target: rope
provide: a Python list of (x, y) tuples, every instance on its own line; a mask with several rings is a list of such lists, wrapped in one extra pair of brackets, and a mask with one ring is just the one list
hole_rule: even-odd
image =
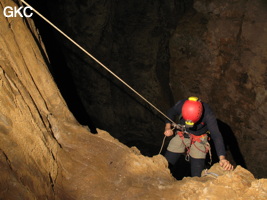
[(206, 168), (205, 171), (203, 175), (202, 176), (202, 177), (211, 175), (211, 177), (216, 178), (219, 176), (219, 175), (213, 172), (208, 172), (208, 171)]
[[(65, 37), (75, 45), (92, 59), (106, 70), (121, 82), (125, 85), (131, 90), (138, 96), (142, 99), (152, 107), (163, 116), (167, 119), (174, 124), (176, 123), (166, 115), (149, 101), (134, 89), (123, 80), (107, 67), (102, 63), (86, 50), (71, 38), (55, 25), (41, 14), (29, 4), (26, 1), (22, 0), (21, 1), (21, 2), (28, 6), (32, 8), (33, 11), (49, 24)], [(165, 141), (165, 137), (164, 137), (162, 146), (160, 152), (161, 152), (163, 146)]]
[(164, 136), (160, 150), (158, 154), (161, 154), (163, 147), (165, 142), (166, 136)]

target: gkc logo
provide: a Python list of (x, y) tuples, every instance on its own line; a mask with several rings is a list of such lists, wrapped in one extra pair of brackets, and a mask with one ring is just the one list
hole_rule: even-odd
[(19, 15), (21, 17), (30, 17), (34, 14), (32, 12), (26, 11), (28, 10), (32, 11), (33, 9), (29, 6), (23, 7), (23, 6), (16, 8), (18, 7), (14, 6), (16, 7), (6, 6), (3, 11), (4, 16), (7, 17), (17, 17)]

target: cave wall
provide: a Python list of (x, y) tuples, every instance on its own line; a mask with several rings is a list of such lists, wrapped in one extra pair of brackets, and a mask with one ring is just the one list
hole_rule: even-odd
[[(40, 116), (45, 119), (49, 112), (47, 109), (43, 91), (38, 89), (35, 83), (41, 81), (45, 84), (51, 84), (51, 79), (44, 80), (39, 77), (33, 77), (30, 75), (36, 71), (41, 71), (44, 64), (41, 59), (42, 56), (39, 49), (27, 28), (22, 23), (22, 18), (7, 19), (2, 14), (3, 8), (8, 5), (15, 6), (13, 2), (1, 1), (1, 5), (0, 54), (0, 77), (1, 86), (0, 101), (1, 117), (0, 126), (1, 138), (0, 142), (1, 154), (1, 198), (6, 199), (14, 199), (21, 194), (21, 199), (33, 199), (34, 197), (47, 198), (53, 198), (53, 189), (50, 183), (50, 178), (55, 177), (57, 170), (52, 154), (56, 147), (55, 143), (51, 142), (51, 136), (42, 134), (46, 131), (46, 126), (39, 126), (40, 122)], [(32, 63), (31, 68), (27, 68), (28, 63)], [(37, 56), (32, 60), (32, 55)], [(30, 175), (33, 171), (34, 176)], [(39, 159), (35, 160), (36, 156)], [(24, 50), (29, 49), (29, 51)]]
[[(85, 2), (67, 1), (56, 1), (48, 5), (53, 21), (86, 49), (146, 98), (164, 112), (179, 99), (194, 95), (199, 97), (210, 104), (217, 116), (221, 130), (224, 136), (229, 158), (235, 164), (239, 164), (252, 170), (256, 175), (266, 177), (266, 150), (265, 146), (266, 138), (266, 30), (266, 3), (260, 0), (254, 1), (219, 1), (210, 1), (113, 1), (108, 2), (96, 1)], [(65, 66), (70, 70), (80, 98), (85, 109), (92, 119), (96, 126), (108, 131), (122, 142), (130, 146), (135, 145), (146, 155), (153, 155), (158, 152), (163, 138), (162, 134), (164, 123), (164, 118), (150, 107), (113, 77), (72, 45), (56, 34), (57, 39), (64, 45), (63, 50), (67, 62)]]
[(47, 67), (47, 56), (42, 42), (32, 20), (26, 20), (20, 17), (13, 18), (8, 18), (4, 17), (3, 12), (4, 7), (9, 6), (13, 7), (18, 5), (12, 1), (6, 0), (0, 1), (0, 22), (1, 26), (0, 31), (0, 134), (1, 138), (0, 143), (0, 199), (55, 199), (54, 185), (58, 174), (58, 165), (56, 161), (60, 146), (55, 139), (56, 128), (59, 121), (67, 121), (71, 124), (77, 122), (69, 111)]
[[(267, 125), (267, 120), (266, 116), (267, 108), (266, 76), (267, 64), (267, 42), (267, 4), (263, 1), (213, 1), (195, 1), (194, 6), (195, 12), (188, 13), (180, 22), (170, 41), (170, 54), (171, 61), (170, 80), (171, 86), (175, 99), (192, 95), (200, 96), (202, 100), (210, 103), (220, 121), (221, 126), (221, 130), (224, 136), (227, 148), (231, 153), (234, 162), (245, 165), (256, 175), (266, 177), (267, 158), (265, 145), (267, 137), (266, 133)], [(245, 161), (239, 160), (242, 155)], [(240, 150), (241, 154), (236, 153)]]

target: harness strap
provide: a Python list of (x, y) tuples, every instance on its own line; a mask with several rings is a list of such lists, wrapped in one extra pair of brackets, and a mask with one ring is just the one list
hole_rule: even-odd
[(206, 134), (206, 133), (199, 136), (193, 135), (195, 134), (190, 134), (190, 137), (192, 137), (192, 141), (193, 143), (198, 142), (200, 143), (204, 141), (202, 140), (208, 135)]
[[(194, 135), (187, 132), (178, 131), (177, 133), (182, 140), (183, 143), (186, 148), (186, 155), (185, 160), (188, 161), (189, 161), (189, 155), (191, 146), (194, 145), (196, 149), (204, 153), (209, 153), (210, 159), (209, 163), (211, 166), (212, 160), (211, 148), (210, 145), (208, 141), (204, 143), (204, 139), (207, 135), (207, 133), (203, 134), (199, 136)], [(195, 144), (195, 142), (197, 142), (202, 143), (205, 147), (205, 151), (202, 150), (198, 148)], [(189, 144), (188, 148), (184, 141), (185, 135), (186, 134), (187, 134), (189, 139), (190, 139), (190, 146)]]
[[(177, 132), (177, 133), (182, 140), (183, 143), (186, 149), (186, 153), (185, 160), (188, 161), (189, 161), (189, 158), (190, 148), (192, 144), (192, 141), (191, 143), (190, 141), (190, 145), (188, 148), (184, 141), (184, 137), (185, 139), (184, 135), (187, 134), (190, 139), (190, 134), (186, 132), (187, 133), (180, 131)], [(189, 140), (191, 141), (191, 139)]]

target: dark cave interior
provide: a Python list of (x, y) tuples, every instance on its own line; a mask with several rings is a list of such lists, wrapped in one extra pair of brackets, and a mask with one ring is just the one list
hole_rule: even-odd
[[(139, 89), (144, 88), (143, 92), (150, 98), (157, 101), (156, 106), (162, 108), (164, 112), (176, 101), (177, 96), (187, 96), (181, 91), (177, 91), (175, 96), (169, 86), (170, 57), (169, 46), (170, 37), (179, 26), (181, 16), (194, 17), (193, 1), (172, 1), (173, 5), (159, 1), (143, 3), (145, 6), (132, 7), (132, 11), (125, 9), (129, 14), (115, 12), (121, 9), (127, 4), (119, 1), (110, 3), (94, 1), (94, 6), (85, 1), (75, 1), (75, 5), (80, 9), (81, 13), (75, 13), (76, 9), (69, 13), (72, 3), (66, 8), (67, 3), (59, 0), (51, 2), (29, 0), (28, 2), (41, 13), (60, 27), (76, 39), (83, 46), (88, 49), (106, 63), (111, 64), (111, 69), (117, 72), (128, 83)], [(50, 61), (49, 68), (69, 108), (80, 124), (88, 126), (92, 133), (97, 133), (96, 128), (104, 129), (120, 141), (130, 147), (135, 145), (145, 156), (152, 156), (157, 154), (160, 148), (163, 137), (164, 118), (147, 105), (113, 77), (90, 59), (87, 58), (49, 25), (35, 14), (33, 19), (45, 45)], [(134, 39), (129, 42), (127, 38), (131, 32), (143, 25), (150, 25), (152, 22), (146, 22), (148, 14), (150, 18), (159, 17), (153, 23), (153, 33), (158, 41), (155, 62), (156, 68), (152, 69), (150, 61), (146, 61), (147, 57), (143, 55), (137, 55), (138, 50), (147, 52), (151, 49), (145, 45), (151, 45), (151, 42), (136, 45), (137, 47), (133, 47)], [(218, 125), (223, 135), (226, 148), (235, 164), (246, 168), (246, 161), (240, 150), (236, 135), (228, 123), (218, 119)], [(91, 36), (92, 32), (82, 34), (83, 29), (76, 28), (90, 25), (82, 23), (87, 20), (92, 21), (106, 12), (108, 20), (104, 26), (97, 27), (96, 36)], [(159, 85), (149, 83), (149, 71), (155, 69)], [(183, 175), (188, 173), (183, 166), (189, 164), (181, 160), (178, 164)], [(82, 15), (88, 9), (96, 8), (88, 16), (93, 15), (92, 19), (87, 19), (88, 15)], [(156, 10), (156, 14), (147, 12), (147, 3)], [(109, 93), (98, 91), (104, 87), (108, 87)], [(143, 40), (149, 40), (144, 32), (144, 39), (136, 41), (142, 43)], [(132, 63), (128, 70), (126, 66), (128, 61)], [(199, 20), (205, 24), (207, 23), (204, 17)], [(127, 30), (118, 26), (128, 26)], [(182, 174), (175, 175), (179, 180)], [(168, 141), (167, 139), (163, 152), (165, 151)], [(104, 104), (102, 111), (97, 110)], [(107, 10), (99, 11), (103, 6)], [(213, 162), (218, 161), (214, 155)], [(115, 10), (114, 5), (121, 8)], [(135, 60), (134, 56), (142, 57)], [(119, 45), (125, 42), (123, 48)], [(146, 66), (139, 62), (148, 63)], [(130, 74), (136, 69), (135, 74)], [(77, 21), (77, 15), (81, 22)], [(145, 10), (138, 10), (140, 7)], [(90, 108), (95, 106), (95, 110)], [(125, 116), (127, 112), (130, 116)], [(142, 31), (139, 34), (141, 38)], [(135, 52), (131, 49), (135, 48)], [(152, 83), (154, 77), (151, 78)], [(157, 94), (153, 94), (156, 90)]]

